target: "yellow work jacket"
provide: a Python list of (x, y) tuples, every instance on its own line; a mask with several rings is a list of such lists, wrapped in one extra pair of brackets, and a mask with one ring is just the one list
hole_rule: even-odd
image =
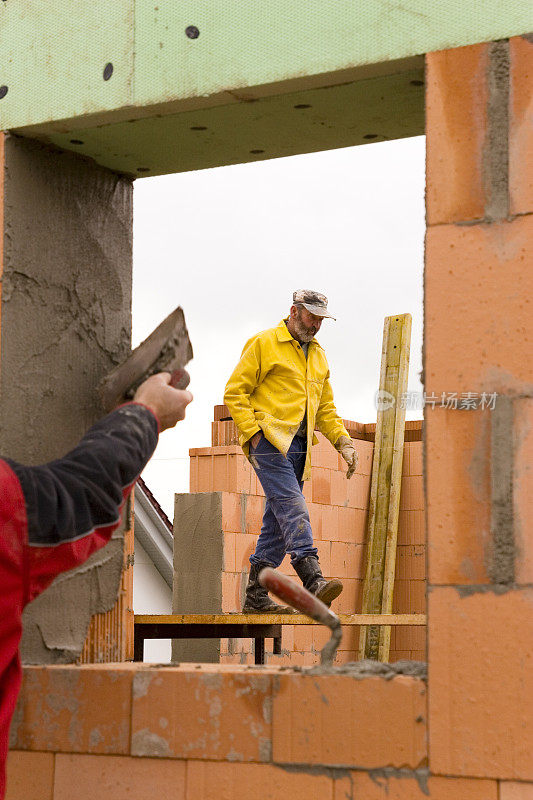
[(266, 438), (285, 456), (307, 409), (307, 456), (302, 480), (311, 478), (311, 446), (318, 442), (314, 432), (316, 426), (334, 445), (341, 435), (349, 436), (335, 408), (325, 352), (314, 338), (309, 344), (307, 359), (300, 345), (291, 335), (284, 320), (279, 325), (253, 336), (245, 345), (241, 357), (226, 386), (224, 400), (238, 429), (240, 444), (248, 457), (248, 442), (255, 433), (262, 431)]

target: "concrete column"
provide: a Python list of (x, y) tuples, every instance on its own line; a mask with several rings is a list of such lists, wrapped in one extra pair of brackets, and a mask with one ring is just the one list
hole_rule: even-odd
[[(3, 188), (2, 243), (3, 247), (0, 379), (0, 453), (26, 463), (41, 463), (66, 453), (101, 414), (95, 390), (98, 380), (129, 352), (131, 329), (132, 203), (132, 182), (85, 159), (51, 149), (32, 141), (7, 135), (3, 137), (3, 163), (0, 172)], [(123, 541), (121, 533), (80, 570), (63, 575), (25, 611), (22, 659), (32, 664), (75, 661), (83, 645), (92, 613), (108, 610), (115, 602), (121, 574)]]
[(532, 97), (533, 44), (530, 37), (518, 38), (430, 54), (427, 58), (427, 228), (425, 278), (425, 390), (436, 402), (435, 408), (426, 405), (426, 494), (429, 570), (429, 731), (430, 772), (437, 774), (532, 781), (533, 777), (533, 669), (533, 549), (531, 533), (533, 518), (533, 361), (531, 354), (533, 275), (530, 256), (533, 248)]
[[(214, 614), (222, 612), (222, 577), (224, 570), (224, 536), (222, 492), (207, 492), (196, 494), (176, 494), (174, 516), (174, 563), (173, 614)], [(218, 663), (220, 658), (220, 639), (215, 639), (174, 640), (172, 644), (172, 661)]]

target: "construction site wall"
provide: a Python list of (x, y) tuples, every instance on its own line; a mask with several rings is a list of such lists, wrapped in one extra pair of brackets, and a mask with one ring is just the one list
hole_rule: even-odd
[[(428, 561), (428, 683), (421, 674), (362, 674), (353, 667), (312, 673), (299, 666), (184, 665), (164, 668), (137, 664), (27, 667), (13, 727), (8, 772), (8, 800), (140, 800), (157, 795), (184, 800), (278, 800), (282, 797), (352, 800), (533, 800), (533, 554), (531, 542), (533, 481), (533, 363), (530, 356), (532, 273), (529, 264), (533, 238), (532, 105), (533, 43), (529, 35), (505, 41), (431, 54), (427, 57), (428, 231), (426, 250), (424, 383), (427, 394), (439, 397), (442, 392), (498, 393), (495, 410), (426, 407), (424, 452)], [(226, 486), (205, 495), (216, 499), (238, 490)]]
[[(265, 500), (264, 493), (255, 472), (237, 443), (235, 426), (224, 406), (215, 407), (211, 447), (190, 449), (190, 495), (176, 495), (175, 520), (175, 576), (174, 613), (208, 613), (241, 611), (250, 566), (249, 559), (260, 532)], [(375, 426), (344, 420), (359, 454), (358, 468), (352, 478), (347, 481), (345, 462), (325, 437), (317, 432), (319, 443), (312, 448), (312, 478), (303, 484), (314, 536), (323, 572), (327, 578), (338, 577), (343, 581), (344, 588), (333, 609), (344, 614), (360, 613), (365, 562), (365, 538), (369, 501)], [(409, 421), (407, 426), (404, 456), (393, 612), (398, 613), (424, 613), (426, 608), (425, 535), (422, 465), (422, 421)], [(270, 664), (314, 665), (329, 633), (318, 626), (283, 625), (282, 654), (273, 654), (271, 640), (267, 640), (266, 660)], [(223, 663), (253, 663), (253, 640), (225, 639), (219, 643), (175, 642), (173, 652), (176, 660), (196, 660), (199, 656)], [(392, 630), (390, 660), (426, 660), (425, 627), (396, 627)], [(345, 628), (336, 664), (358, 659), (359, 627)], [(299, 582), (287, 556), (279, 569)]]
[[(427, 150), (427, 220), (425, 282), (424, 376), (426, 393), (440, 397), (442, 392), (468, 393), (478, 399), (496, 394), (493, 409), (479, 402), (470, 410), (425, 407), (425, 450), (428, 556), (429, 745), (431, 770), (439, 773), (533, 780), (533, 554), (531, 533), (533, 518), (533, 361), (531, 354), (533, 275), (531, 256), (533, 241), (533, 37), (527, 36), (427, 55), (426, 82)], [(532, 786), (503, 791), (500, 797), (532, 797)]]
[[(76, 156), (21, 137), (0, 133), (0, 281), (1, 301), (0, 328), (0, 453), (27, 464), (39, 464), (65, 455), (103, 413), (96, 389), (102, 377), (129, 353), (131, 337), (131, 300), (133, 181)], [(106, 549), (94, 554), (88, 563), (61, 576), (25, 610), (21, 653), (24, 663), (69, 663), (79, 659), (93, 615), (98, 613), (84, 655), (107, 660), (127, 657), (132, 628), (131, 603), (127, 599), (131, 577), (124, 573), (124, 531), (121, 526)], [(118, 602), (117, 607), (105, 624), (107, 634), (95, 637), (95, 627)]]
[[(11, 733), (6, 800), (140, 800), (150, 797), (167, 797), (176, 800), (278, 800), (282, 798), (334, 800), (467, 800), (532, 800), (533, 783), (479, 776), (474, 778), (432, 773), (428, 768), (427, 721), (427, 687), (423, 674), (376, 674), (345, 667), (333, 674), (317, 670), (310, 674), (298, 668), (192, 664), (166, 667), (137, 664), (25, 667), (23, 686)], [(517, 762), (515, 773), (524, 773)]]
[[(151, 666), (139, 664), (25, 668), (23, 689), (12, 728), (12, 751), (9, 758), (7, 800), (143, 800), (148, 797), (167, 797), (176, 800), (280, 800), (285, 797), (339, 800), (346, 798), (423, 798), (426, 784), (426, 684), (422, 677), (401, 674), (378, 677), (369, 672), (306, 675), (296, 668), (207, 665)], [(495, 783), (481, 782), (478, 795), (465, 794), (461, 781), (430, 780), (440, 798), (496, 800)]]

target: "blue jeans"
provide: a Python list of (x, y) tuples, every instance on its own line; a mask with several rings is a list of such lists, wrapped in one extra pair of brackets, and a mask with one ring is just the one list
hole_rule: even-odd
[(286, 553), (290, 553), (292, 565), (305, 556), (318, 556), (317, 550), (314, 546), (308, 510), (302, 492), (303, 483), (301, 479), (305, 465), (307, 445), (305, 438), (297, 436), (293, 439), (286, 458), (262, 435), (256, 449), (250, 443), (250, 459), (266, 495), (266, 502), (260, 535), (258, 539), (255, 551), (250, 557), (250, 564), (266, 563), (277, 568), (281, 563)]

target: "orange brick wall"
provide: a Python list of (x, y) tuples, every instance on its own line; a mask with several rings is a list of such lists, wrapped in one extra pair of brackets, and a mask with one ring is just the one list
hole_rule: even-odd
[(533, 798), (533, 786), (516, 781), (533, 781), (533, 582), (531, 533), (533, 518), (533, 360), (531, 356), (533, 273), (530, 254), (533, 248), (533, 43), (531, 35), (427, 55), (427, 187), (428, 219), (425, 278), (425, 390), (429, 393), (453, 392), (498, 393), (494, 410), (425, 409), (429, 583), (429, 730), (430, 766), (433, 773), (502, 780), (500, 800)]
[[(363, 578), (365, 565), (365, 540), (373, 451), (373, 442), (363, 438), (354, 439), (360, 457), (358, 469), (349, 482), (345, 477), (345, 463), (324, 436), (317, 432), (319, 442), (312, 450), (312, 478), (304, 486), (314, 537), (324, 575), (328, 578), (340, 577), (345, 589), (333, 606), (340, 613), (357, 613), (361, 611)], [(239, 611), (242, 607), (250, 557), (260, 532), (264, 503), (264, 494), (257, 476), (237, 444), (235, 426), (231, 420), (218, 419), (224, 406), (215, 407), (215, 420), (212, 424), (213, 447), (191, 449), (190, 493), (223, 492), (222, 514), (223, 566), (220, 574), (222, 603), (223, 612)], [(425, 536), (421, 441), (410, 441), (405, 444), (396, 572), (394, 613), (425, 613)], [(317, 662), (319, 652), (328, 637), (325, 632), (313, 626), (283, 626), (282, 655), (266, 651), (269, 664), (313, 665)], [(413, 627), (392, 629), (390, 660), (409, 659), (426, 660), (425, 628)], [(254, 660), (252, 640), (222, 640), (220, 659), (222, 663), (250, 663)], [(337, 656), (337, 663), (357, 660), (359, 628), (346, 629)], [(349, 431), (355, 436), (373, 438), (374, 426), (345, 421)], [(408, 433), (421, 435), (421, 423), (410, 421)], [(297, 579), (287, 556), (280, 569)]]
[[(374, 797), (385, 799), (393, 787), (403, 793), (399, 797), (425, 798), (426, 734), (426, 683), (421, 679), (402, 675), (389, 679), (356, 675), (306, 675), (274, 667), (256, 668), (214, 665), (185, 665), (162, 668), (136, 664), (25, 668), (23, 686), (13, 725), (8, 770), (8, 800), (143, 800), (148, 797), (182, 798), (186, 800), (279, 800), (283, 797), (316, 798), (363, 797), (354, 787), (373, 787)], [(437, 781), (441, 798), (449, 783)], [(386, 769), (378, 782), (372, 770)], [(371, 707), (379, 707), (379, 714), (369, 714)], [(473, 796), (459, 793), (454, 800)]]
[(168, 797), (177, 800), (266, 800), (322, 798), (326, 800), (497, 800), (532, 800), (533, 783), (431, 774), (427, 767), (427, 689), (423, 679), (401, 675), (387, 678), (357, 674), (308, 674), (276, 667), (252, 668), (243, 666), (199, 665), (161, 667), (136, 664), (27, 667), (11, 733), (6, 800), (144, 800), (148, 797)]
[[(425, 283), (425, 391), (496, 391), (505, 398), (497, 413), (439, 409), (426, 411), (425, 456), (429, 600), (429, 683), (403, 675), (388, 680), (336, 673), (311, 674), (273, 665), (257, 669), (232, 665), (188, 665), (160, 668), (136, 664), (25, 668), (23, 689), (12, 728), (7, 800), (138, 800), (156, 795), (184, 800), (277, 800), (281, 797), (365, 800), (533, 800), (533, 583), (531, 538), (533, 437), (533, 369), (528, 340), (533, 275), (528, 261), (533, 230), (531, 91), (533, 48), (530, 36), (427, 56), (428, 230)], [(484, 168), (491, 157), (493, 119), (489, 111), (500, 102), (507, 113), (498, 118), (508, 135), (502, 170), (509, 183), (503, 195)], [(514, 561), (500, 577), (493, 561), (502, 503), (512, 516), (505, 522)], [(421, 524), (416, 509), (404, 509), (413, 539), (403, 545), (417, 547)], [(501, 495), (501, 478), (508, 479), (508, 496)], [(493, 215), (497, 192), (503, 215)], [(228, 543), (229, 564), (238, 558)], [(229, 533), (254, 536), (243, 528)], [(493, 57), (504, 52), (508, 64)], [(246, 493), (231, 487), (229, 495)]]

